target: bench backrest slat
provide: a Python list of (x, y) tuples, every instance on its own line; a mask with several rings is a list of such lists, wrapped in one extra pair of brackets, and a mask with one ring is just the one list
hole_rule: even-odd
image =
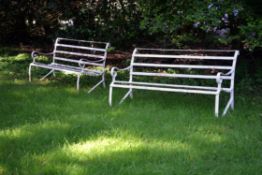
[(210, 49), (174, 49), (158, 48), (136, 48), (137, 51), (142, 51), (140, 50), (147, 51), (159, 51), (168, 52), (172, 51), (177, 52), (200, 52), (204, 53), (202, 52), (210, 53), (214, 52), (219, 53), (219, 52), (221, 53), (225, 53), (234, 52), (237, 50), (229, 50), (231, 49), (226, 50)]
[(66, 41), (81, 42), (86, 43), (101, 44), (105, 44), (103, 45), (109, 44), (107, 42), (95, 41), (80, 40), (75, 39), (65, 38), (58, 37), (57, 39), (61, 41), (61, 40)]
[(171, 58), (187, 59), (197, 59), (206, 60), (204, 59), (209, 60), (231, 60), (235, 59), (233, 57), (221, 56), (202, 56), (186, 55), (168, 55), (152, 54), (136, 54), (133, 56), (137, 57), (152, 58), (169, 58), (173, 59)]
[[(154, 76), (163, 77), (180, 78), (188, 78), (205, 79), (215, 79), (217, 78), (216, 75), (203, 75), (187, 74), (176, 74), (164, 73), (160, 73), (144, 72), (133, 72), (130, 74), (134, 75), (147, 76)], [(229, 76), (222, 76), (220, 77), (226, 80), (230, 80), (232, 78)]]
[(105, 49), (98, 48), (90, 47), (77, 46), (65, 44), (58, 44), (55, 46), (59, 47), (72, 48), (87, 50), (97, 51), (104, 52), (107, 50)]
[(104, 58), (104, 56), (91, 54), (87, 54), (75, 52), (64, 51), (56, 50), (55, 54), (59, 53), (57, 54), (63, 54), (76, 56), (80, 56), (94, 58), (102, 58), (100, 59)]
[(186, 68), (193, 69), (191, 68), (196, 69), (212, 69), (227, 70), (231, 70), (232, 68), (232, 66), (226, 66), (210, 65), (197, 65), (181, 64), (162, 64), (146, 63), (133, 63), (133, 66), (140, 67), (148, 67), (165, 68)]

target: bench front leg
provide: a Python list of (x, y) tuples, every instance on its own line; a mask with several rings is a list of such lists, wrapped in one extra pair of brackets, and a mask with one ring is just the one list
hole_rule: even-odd
[(113, 92), (113, 88), (110, 84), (109, 93), (109, 105), (112, 106), (112, 96)]
[(106, 87), (105, 80), (105, 71), (102, 76), (103, 85), (104, 89)]
[[(130, 66), (127, 67), (122, 69), (120, 69), (116, 67), (112, 67), (110, 73), (112, 77), (112, 81), (110, 85), (109, 94), (109, 105), (112, 106), (112, 96), (113, 90), (112, 83), (113, 85), (116, 80), (117, 75), (117, 71), (121, 70), (120, 71), (130, 70)], [(122, 103), (129, 95), (130, 97), (132, 93), (132, 89), (129, 89), (129, 90), (121, 100), (120, 103)]]
[(215, 116), (218, 117), (219, 115), (219, 99), (221, 91), (221, 88), (223, 80), (221, 77), (221, 73), (219, 72), (218, 71), (216, 78), (217, 86), (217, 90), (215, 98)]
[(30, 63), (28, 72), (29, 78), (29, 82), (31, 82), (31, 75), (32, 63), (31, 65)]
[(78, 92), (80, 88), (80, 80), (81, 74), (77, 74), (77, 77), (76, 88)]
[(215, 116), (218, 117), (219, 115), (219, 101), (220, 91), (217, 95), (216, 93), (215, 102)]

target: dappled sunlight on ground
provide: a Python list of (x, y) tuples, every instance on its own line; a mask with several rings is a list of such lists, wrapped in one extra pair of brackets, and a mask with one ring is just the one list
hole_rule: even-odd
[[(97, 171), (99, 172), (102, 167), (108, 168), (110, 173), (110, 165), (119, 164), (119, 172), (136, 172), (134, 168), (138, 168), (142, 171), (141, 167), (143, 162), (148, 165), (147, 171), (149, 171), (150, 167), (154, 167), (160, 163), (159, 166), (165, 162), (159, 163), (166, 160), (165, 156), (175, 159), (182, 154), (185, 160), (191, 148), (189, 145), (176, 141), (166, 142), (154, 140), (143, 140), (135, 138), (131, 136), (129, 138), (113, 137), (109, 137), (101, 136), (97, 138), (87, 141), (66, 145), (61, 148), (48, 152), (44, 154), (34, 155), (30, 158), (35, 162), (32, 166), (38, 166), (40, 163), (47, 167), (52, 167), (52, 172), (64, 172), (64, 173), (69, 171), (68, 167), (78, 167), (74, 170), (78, 172), (81, 170), (81, 175), (90, 171)], [(175, 162), (170, 162), (166, 168), (170, 170)], [(36, 172), (42, 172), (40, 171), (36, 170)]]
[(35, 135), (36, 135), (36, 133), (44, 132), (46, 129), (46, 131), (55, 130), (58, 132), (60, 130), (64, 130), (68, 129), (70, 125), (68, 123), (59, 121), (46, 121), (38, 123), (34, 124), (31, 124), (29, 123), (22, 126), (17, 127), (19, 128), (15, 128), (5, 129), (0, 131), (0, 137), (5, 137), (9, 139), (18, 139), (25, 138), (25, 137), (29, 138)]
[(171, 142), (153, 141), (144, 141), (140, 139), (132, 138), (129, 139), (125, 137), (126, 138), (106, 138), (102, 137), (92, 141), (86, 141), (88, 142), (74, 144), (69, 146), (63, 150), (67, 155), (74, 158), (84, 160), (82, 159), (87, 159), (89, 156), (94, 157), (101, 155), (109, 155), (115, 152), (115, 153), (119, 152), (128, 151), (128, 150), (132, 152), (141, 149), (153, 149), (165, 151), (175, 150), (178, 152), (185, 151), (189, 150), (189, 145), (185, 144), (175, 141)]
[(3, 175), (8, 173), (8, 172), (5, 166), (4, 166), (0, 164), (0, 174), (4, 174)]

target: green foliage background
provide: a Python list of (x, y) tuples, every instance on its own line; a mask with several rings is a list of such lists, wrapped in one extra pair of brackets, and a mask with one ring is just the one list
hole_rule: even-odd
[(146, 43), (160, 44), (165, 46), (188, 47), (196, 46), (201, 47), (224, 47), (241, 48), (251, 51), (262, 46), (262, 35), (261, 2), (257, 0), (202, 0), (200, 1), (188, 0), (179, 1), (175, 0), (119, 0), (78, 0), (74, 1), (66, 0), (41, 0), (37, 1), (31, 0), (0, 0), (0, 41), (2, 43), (15, 43), (29, 41), (50, 41), (58, 36), (62, 36), (85, 39), (93, 39), (109, 41), (115, 46), (124, 48), (133, 44)]

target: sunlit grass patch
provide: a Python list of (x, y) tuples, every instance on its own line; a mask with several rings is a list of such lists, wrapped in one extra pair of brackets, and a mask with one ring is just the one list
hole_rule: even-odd
[(0, 175), (8, 174), (7, 173), (6, 167), (0, 164)]
[(97, 140), (88, 141), (71, 145), (67, 146), (68, 147), (63, 148), (63, 152), (64, 152), (70, 157), (77, 159), (83, 160), (88, 158), (89, 157), (95, 157), (103, 155), (109, 155), (113, 153), (128, 151), (135, 151), (141, 149), (157, 149), (165, 151), (175, 150), (179, 151), (183, 151), (188, 150), (190, 146), (186, 144), (181, 143), (177, 141), (166, 142), (162, 141), (147, 141), (149, 140), (144, 141), (140, 139), (132, 138), (112, 138), (103, 137), (99, 138), (95, 139)]
[[(111, 137), (101, 136), (94, 139), (90, 140), (72, 144), (67, 144), (60, 148), (55, 150), (51, 150), (51, 151), (44, 154), (32, 156), (31, 159), (37, 164), (42, 164), (49, 168), (52, 167), (52, 172), (62, 172), (61, 168), (66, 164), (70, 167), (78, 167), (75, 171), (81, 171), (81, 174), (91, 172), (101, 171), (101, 168), (108, 168), (109, 165), (115, 166), (119, 165), (119, 169), (116, 167), (112, 168), (122, 172), (136, 172), (136, 166), (141, 172), (141, 164), (138, 162), (143, 162), (148, 160), (148, 168), (153, 168), (155, 164), (159, 161), (165, 161), (165, 156), (167, 153), (171, 154), (167, 157), (170, 157), (176, 158), (177, 155), (184, 154), (185, 160), (191, 148), (189, 145), (174, 140), (170, 142), (167, 142), (155, 140), (144, 140), (136, 138), (131, 136), (122, 138), (120, 137)], [(167, 167), (168, 169), (172, 169), (172, 161)], [(64, 167), (63, 172), (67, 172), (69, 167)], [(156, 172), (156, 169), (152, 170)], [(46, 172), (46, 169), (43, 171)]]

